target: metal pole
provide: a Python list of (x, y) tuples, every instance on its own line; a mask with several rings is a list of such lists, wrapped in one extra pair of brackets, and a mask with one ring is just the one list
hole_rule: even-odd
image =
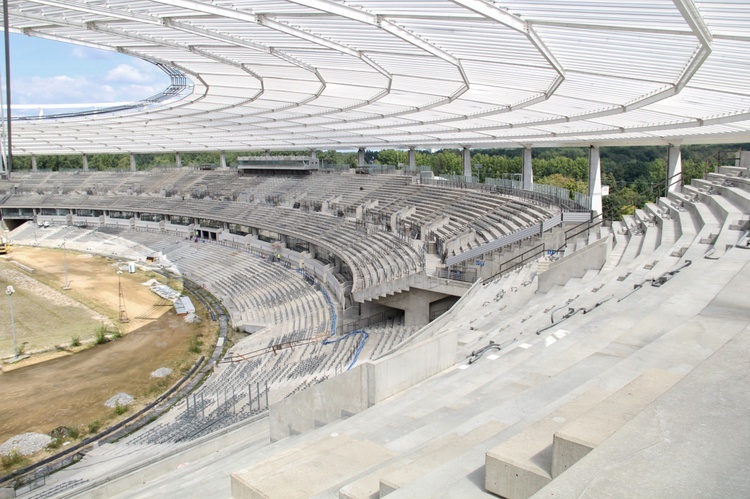
[(16, 338), (16, 333), (14, 323), (14, 317), (13, 308), (12, 295), (15, 291), (13, 287), (9, 285), (6, 289), (6, 292), (9, 298), (11, 323), (14, 356), (16, 359), (18, 356), (18, 352)]
[(9, 16), (8, 11), (8, 0), (3, 0), (3, 13), (4, 31), (5, 53), (6, 100), (7, 134), (7, 142), (8, 146), (6, 168), (6, 177), (10, 179), (12, 167), (12, 149), (11, 116), (11, 87), (10, 64)]
[[(68, 278), (67, 257), (67, 247), (65, 239), (63, 243), (64, 255), (64, 264), (65, 280), (65, 284), (63, 287), (64, 290), (69, 290), (70, 288)], [(119, 282), (119, 274), (118, 276), (118, 284)]]

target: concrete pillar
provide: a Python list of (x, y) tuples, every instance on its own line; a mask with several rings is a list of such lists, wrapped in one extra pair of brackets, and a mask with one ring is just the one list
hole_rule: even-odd
[(463, 146), (463, 176), (467, 177), (472, 175), (470, 148), (467, 146)]
[(408, 151), (408, 165), (411, 169), (415, 168), (416, 164), (416, 158), (415, 149), (414, 147), (410, 147)]
[(270, 151), (269, 149), (265, 149), (264, 151), (265, 155), (265, 157), (270, 157)]
[(136, 163), (135, 156), (132, 152), (130, 155), (130, 171), (136, 171)]
[(316, 151), (317, 150), (314, 149), (310, 150), (310, 158), (313, 159), (317, 159), (316, 152)]
[(220, 167), (223, 168), (227, 168), (226, 155), (225, 151), (221, 151), (220, 154)]
[(668, 192), (681, 192), (682, 184), (682, 179), (681, 175), (682, 171), (681, 156), (681, 150), (679, 145), (670, 145), (668, 152), (668, 169), (667, 174)]
[(522, 189), (530, 191), (533, 189), (533, 179), (532, 156), (532, 148), (528, 146), (524, 147), (523, 154), (522, 186)]
[(176, 166), (179, 167), (177, 168), (182, 167), (182, 163), (181, 156), (180, 152), (176, 152)]
[(32, 171), (37, 171), (37, 160), (35, 155), (32, 155), (31, 158), (31, 167)]
[(365, 166), (365, 148), (359, 148), (358, 150), (358, 154), (357, 167), (361, 167)]
[(602, 213), (602, 189), (601, 178), (600, 155), (600, 151), (598, 146), (591, 146), (589, 152), (589, 169), (588, 190), (588, 194), (590, 198), (590, 209), (595, 212), (594, 216), (598, 215)]
[(82, 154), (82, 159), (83, 171), (88, 171), (88, 159), (87, 154)]

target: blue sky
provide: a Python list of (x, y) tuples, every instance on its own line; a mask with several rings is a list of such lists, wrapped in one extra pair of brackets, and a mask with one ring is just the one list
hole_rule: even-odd
[[(12, 97), (13, 104), (55, 104), (133, 102), (157, 94), (169, 85), (169, 77), (151, 63), (115, 52), (101, 50), (12, 33), (10, 37), (11, 59)], [(4, 89), (5, 71), (4, 62), (0, 65)], [(5, 49), (0, 36), (0, 48)]]

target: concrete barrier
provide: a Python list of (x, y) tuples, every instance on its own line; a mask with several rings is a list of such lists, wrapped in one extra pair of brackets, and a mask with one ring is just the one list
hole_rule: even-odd
[(269, 417), (271, 441), (276, 441), (318, 427), (359, 412), (428, 378), (455, 364), (457, 349), (457, 331), (450, 331), (415, 344), (384, 358), (362, 364), (343, 374), (327, 380), (270, 406)]
[(557, 285), (563, 286), (572, 278), (578, 278), (583, 277), (588, 270), (600, 270), (604, 265), (606, 261), (609, 241), (612, 236), (608, 236), (598, 240), (575, 252), (555, 262), (551, 263), (546, 271), (538, 275), (538, 292), (545, 293)]

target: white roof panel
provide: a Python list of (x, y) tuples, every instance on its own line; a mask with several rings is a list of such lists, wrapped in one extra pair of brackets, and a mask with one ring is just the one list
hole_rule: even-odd
[(387, 144), (451, 147), (464, 143), (502, 146), (529, 142), (540, 146), (662, 142), (683, 137), (685, 141), (750, 141), (747, 123), (750, 106), (750, 3), (744, 0), (443, 0), (361, 0), (357, 2), (269, 0), (198, 1), (146, 0), (8, 0), (11, 29), (26, 34), (111, 49), (170, 66), (173, 93), (159, 101), (133, 104), (121, 112), (15, 122), (13, 147), (16, 154), (124, 151), (141, 152), (186, 148), (193, 150), (231, 149), (371, 147)]

